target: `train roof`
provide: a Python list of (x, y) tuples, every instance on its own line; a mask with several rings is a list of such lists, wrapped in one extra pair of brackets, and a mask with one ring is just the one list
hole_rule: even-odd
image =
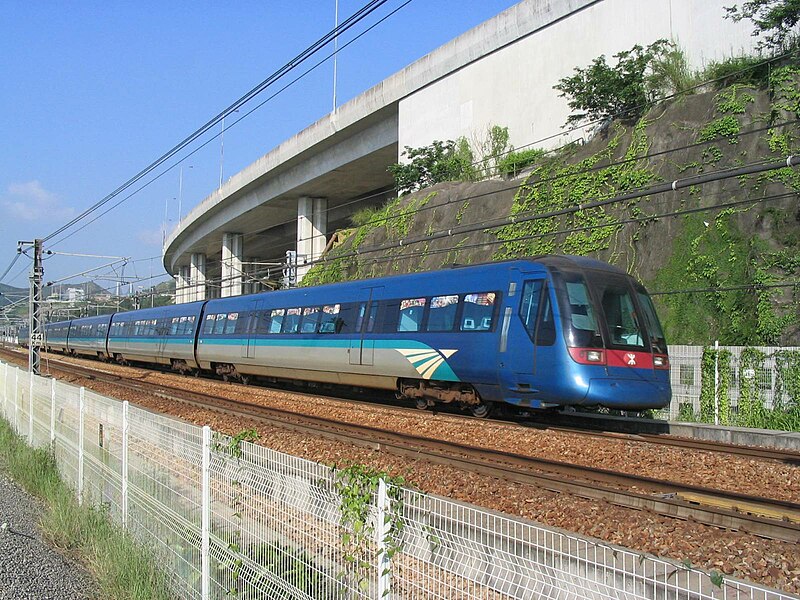
[(444, 269), (386, 276), (375, 278), (354, 280), (321, 285), (232, 297), (208, 300), (208, 310), (212, 312), (221, 304), (227, 310), (243, 309), (259, 298), (271, 297), (274, 293), (296, 296), (304, 296), (327, 290), (334, 294), (341, 290), (356, 288), (390, 286), (409, 277), (424, 280), (440, 277), (457, 272), (465, 276), (470, 275), (478, 278), (484, 273), (488, 274), (511, 269), (529, 269), (534, 266), (548, 268), (565, 269), (590, 269), (610, 271), (622, 274), (626, 272), (601, 261), (585, 257), (569, 255), (543, 255), (528, 258), (499, 261), (474, 265), (454, 265)]
[(133, 320), (148, 319), (155, 319), (165, 317), (169, 317), (199, 315), (205, 301), (197, 301), (197, 302), (167, 305), (158, 307), (146, 308), (133, 311), (114, 313), (114, 322), (125, 322)]

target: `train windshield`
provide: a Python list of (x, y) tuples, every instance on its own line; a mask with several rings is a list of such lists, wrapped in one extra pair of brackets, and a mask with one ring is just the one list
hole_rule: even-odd
[(654, 352), (661, 354), (667, 354), (667, 345), (663, 331), (654, 306), (650, 297), (642, 286), (637, 286), (637, 295), (647, 327), (651, 337), (651, 342)]
[(651, 301), (644, 288), (637, 284), (632, 285), (632, 281), (629, 277), (606, 272), (594, 272), (590, 270), (586, 275), (576, 272), (562, 271), (554, 276), (562, 314), (562, 322), (568, 347), (599, 348), (605, 347), (638, 350), (653, 348), (656, 352), (666, 352), (663, 334)]
[(596, 311), (583, 276), (579, 273), (567, 272), (560, 272), (554, 279), (562, 315), (562, 324), (568, 346), (583, 348), (602, 348), (604, 344)]

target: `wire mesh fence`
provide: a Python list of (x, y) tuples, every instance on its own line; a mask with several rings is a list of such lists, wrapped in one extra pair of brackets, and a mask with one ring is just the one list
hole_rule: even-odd
[(475, 507), (382, 482), (363, 499), (364, 520), (342, 520), (343, 484), (331, 468), (160, 415), (65, 384), (38, 377), (0, 363), (0, 409), (4, 418), (35, 447), (52, 446), (62, 474), (84, 504), (101, 508), (152, 552), (169, 577), (175, 597), (194, 599), (251, 598), (326, 599), (363, 598), (496, 600), (545, 598), (572, 599), (618, 599), (651, 598), (789, 600), (790, 595), (613, 546)]
[(672, 419), (699, 421), (724, 425), (737, 425), (767, 428), (770, 424), (756, 417), (767, 412), (778, 413), (800, 413), (800, 348), (788, 347), (696, 346), (675, 345), (669, 347), (672, 400), (670, 406), (663, 416)]

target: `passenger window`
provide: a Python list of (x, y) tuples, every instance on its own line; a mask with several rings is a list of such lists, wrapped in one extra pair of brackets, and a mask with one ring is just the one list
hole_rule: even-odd
[(419, 331), (423, 320), (425, 306), (426, 302), (425, 298), (412, 299), (402, 300), (400, 304), (400, 314), (397, 326), (397, 332), (412, 332)]
[(304, 309), (303, 310), (303, 316), (301, 328), (301, 333), (316, 333), (320, 318), (320, 307), (309, 307)]
[(340, 309), (340, 304), (324, 306), (322, 310), (322, 318), (320, 323), (319, 332), (322, 333), (339, 333), (343, 327), (344, 321), (339, 317)]
[(430, 311), (426, 330), (433, 332), (452, 331), (455, 324), (456, 314), (459, 299), (458, 295), (448, 295), (431, 298)]
[(280, 333), (285, 313), (285, 309), (276, 309), (271, 311), (271, 319), (269, 333), (274, 334)]
[(235, 333), (237, 324), (239, 320), (239, 313), (229, 313), (225, 322), (224, 334), (231, 334)]
[(286, 310), (286, 314), (283, 321), (281, 331), (283, 333), (297, 333), (299, 330), (299, 326), (302, 314), (302, 308), (292, 308)]
[(255, 332), (259, 334), (266, 334), (270, 332), (270, 312), (268, 311), (258, 312), (257, 319), (255, 328)]
[(222, 313), (215, 316), (215, 322), (213, 332), (214, 335), (220, 335), (224, 333), (225, 324), (226, 320), (226, 314)]
[(551, 345), (555, 343), (555, 329), (553, 313), (545, 280), (525, 281), (520, 309), (520, 317), (531, 339), (538, 345)]
[(216, 315), (205, 315), (205, 322), (203, 326), (203, 334), (213, 334), (213, 328), (215, 323)]
[(463, 303), (464, 305), (460, 329), (463, 331), (488, 331), (492, 329), (495, 303), (497, 295), (493, 292), (466, 294)]

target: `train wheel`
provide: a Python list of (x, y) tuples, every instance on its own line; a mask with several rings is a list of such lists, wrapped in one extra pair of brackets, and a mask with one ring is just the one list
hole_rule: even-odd
[(427, 410), (428, 406), (428, 402), (426, 398), (422, 397), (424, 398), (416, 398), (415, 401), (416, 408), (420, 410)]
[(478, 403), (480, 404), (472, 405), (468, 408), (473, 416), (479, 418), (485, 418), (490, 414), (491, 410), (491, 404), (482, 402)]

